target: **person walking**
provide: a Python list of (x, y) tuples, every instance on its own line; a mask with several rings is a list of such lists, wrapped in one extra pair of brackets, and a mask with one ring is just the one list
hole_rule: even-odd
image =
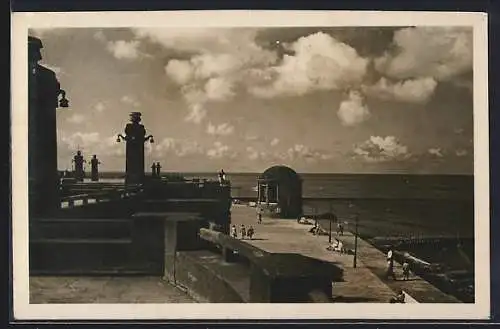
[(387, 256), (387, 267), (386, 278), (392, 277), (391, 278), (396, 281), (396, 277), (394, 271), (394, 259), (393, 250), (392, 246), (391, 246), (388, 251)]
[(253, 225), (252, 227), (251, 225), (248, 229), (247, 234), (248, 238), (251, 240), (253, 239), (254, 231)]
[(392, 303), (405, 303), (405, 295), (403, 291), (404, 290), (399, 290), (398, 294), (397, 295), (392, 297), (389, 302)]
[(219, 180), (219, 182), (222, 186), (226, 181), (226, 175), (223, 169), (222, 168), (218, 174)]
[(245, 224), (241, 224), (240, 232), (241, 234), (241, 238), (244, 239), (245, 239), (246, 235), (246, 229), (244, 225)]
[(409, 279), (410, 269), (409, 267), (409, 263), (405, 260), (402, 266), (403, 274), (403, 280), (405, 280), (405, 281)]
[(231, 236), (236, 239), (238, 237), (237, 232), (236, 226), (233, 224), (231, 227)]
[(259, 206), (257, 209), (257, 220), (258, 224), (261, 224), (262, 222), (262, 210)]
[(343, 224), (342, 223), (338, 223), (337, 228), (337, 234), (341, 236), (343, 236), (344, 230)]

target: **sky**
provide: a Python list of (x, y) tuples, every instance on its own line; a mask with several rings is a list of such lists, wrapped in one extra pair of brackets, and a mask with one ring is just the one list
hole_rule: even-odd
[(163, 171), (189, 172), (193, 171), (260, 172), (273, 165), (287, 165), (299, 172), (443, 174), (473, 174), (472, 28), (462, 27), (288, 27), (284, 28), (119, 28), (114, 29), (78, 28), (31, 30), (30, 34), (41, 38), (44, 45), (41, 64), (55, 71), (70, 103), (70, 109), (58, 109), (58, 165), (60, 170), (71, 169), (71, 158), (79, 147), (88, 159), (94, 154), (101, 160), (101, 171), (123, 171), (125, 166), (125, 144), (116, 142), (116, 134), (122, 133), (132, 111), (140, 111), (148, 134), (153, 134), (155, 142), (146, 144), (146, 167), (153, 161), (161, 162)]

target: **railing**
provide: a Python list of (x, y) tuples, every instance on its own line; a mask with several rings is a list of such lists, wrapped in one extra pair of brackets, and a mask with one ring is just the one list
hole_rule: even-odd
[(83, 193), (60, 197), (61, 209), (66, 207), (71, 208), (77, 206), (82, 206), (87, 205), (90, 203), (97, 203), (104, 202), (112, 200), (117, 200), (129, 197), (136, 195), (140, 191), (136, 188), (131, 189), (124, 188), (120, 189), (113, 189), (106, 191), (102, 191), (87, 193)]

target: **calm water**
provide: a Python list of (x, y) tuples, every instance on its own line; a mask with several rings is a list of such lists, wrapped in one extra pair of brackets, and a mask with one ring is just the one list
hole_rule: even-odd
[[(474, 237), (474, 185), (473, 176), (450, 175), (342, 174), (300, 174), (303, 181), (304, 213), (311, 214), (333, 211), (348, 227), (353, 225), (355, 215), (359, 215), (359, 231), (361, 235), (368, 236), (433, 235), (442, 235), (462, 237)], [(226, 173), (233, 187), (232, 195), (236, 198), (241, 197), (251, 198), (256, 196), (255, 190), (258, 174), (250, 173)], [(217, 179), (217, 173), (184, 173), (185, 177)], [(116, 181), (117, 173), (104, 173), (102, 181)]]
[[(302, 174), (303, 183), (304, 213), (311, 214), (333, 211), (341, 221), (347, 222), (347, 226), (353, 225), (355, 215), (359, 215), (359, 231), (361, 235), (368, 236), (430, 235), (442, 235), (464, 237), (474, 237), (474, 205), (473, 176), (447, 175), (401, 175), (361, 174)], [(233, 197), (257, 197), (254, 189), (258, 174), (235, 174), (227, 173), (233, 187)], [(216, 177), (214, 174), (202, 177)]]

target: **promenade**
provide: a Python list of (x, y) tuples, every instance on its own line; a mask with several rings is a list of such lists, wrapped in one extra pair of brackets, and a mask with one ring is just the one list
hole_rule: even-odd
[(159, 277), (142, 277), (138, 276), (120, 277), (86, 277), (72, 276), (68, 277), (60, 276), (43, 276), (39, 277), (30, 277), (30, 303), (36, 304), (45, 303), (161, 303), (195, 303), (195, 301), (184, 292), (164, 281)]
[[(421, 278), (412, 274), (409, 281), (383, 279), (386, 268), (386, 259), (384, 254), (366, 241), (358, 238), (358, 246), (357, 267), (353, 267), (353, 256), (325, 250), (328, 246), (328, 236), (316, 236), (308, 232), (312, 226), (297, 223), (294, 219), (284, 219), (264, 218), (261, 224), (257, 223), (255, 208), (244, 205), (233, 205), (232, 210), (232, 222), (239, 229), (242, 223), (247, 227), (251, 225), (255, 228), (255, 235), (253, 239), (244, 241), (269, 252), (282, 253), (296, 253), (334, 263), (344, 269), (344, 282), (334, 283), (333, 294), (337, 302), (363, 302), (386, 303), (400, 288), (406, 293), (406, 303), (455, 303), (460, 302), (452, 296), (445, 294)], [(348, 246), (354, 246), (354, 237), (351, 232), (346, 232), (340, 239)], [(401, 264), (395, 263), (396, 274), (401, 277)]]

